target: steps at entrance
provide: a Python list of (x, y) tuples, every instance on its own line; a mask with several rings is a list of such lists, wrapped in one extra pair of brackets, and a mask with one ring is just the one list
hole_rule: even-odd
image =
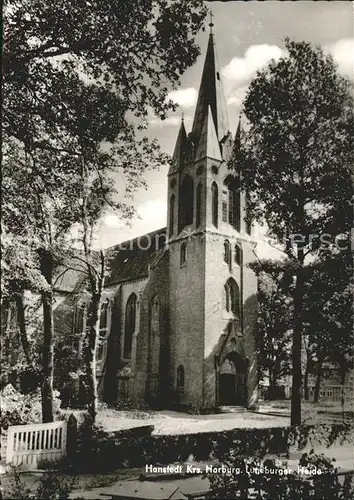
[(219, 410), (221, 413), (244, 413), (248, 412), (247, 408), (246, 408), (242, 406), (221, 406), (220, 405)]

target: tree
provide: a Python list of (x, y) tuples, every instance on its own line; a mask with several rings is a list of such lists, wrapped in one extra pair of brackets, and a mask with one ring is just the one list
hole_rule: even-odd
[[(41, 277), (40, 290), (43, 304), (44, 368), (42, 392), (44, 421), (52, 421), (52, 408), (54, 335), (53, 314), (54, 273), (63, 260), (63, 250), (68, 245), (68, 235), (75, 224), (84, 222), (82, 199), (77, 197), (90, 183), (92, 210), (99, 199), (97, 216), (102, 214), (102, 201), (127, 215), (129, 205), (123, 199), (132, 195), (134, 189), (143, 185), (142, 173), (153, 156), (153, 166), (161, 159), (154, 143), (150, 143), (139, 135), (150, 109), (162, 118), (176, 105), (166, 99), (169, 85), (177, 87), (180, 75), (195, 61), (199, 51), (194, 39), (202, 24), (205, 13), (201, 0), (168, 2), (161, 0), (132, 2), (128, 1), (77, 3), (25, 0), (19, 3), (8, 1), (5, 9), (4, 88), (4, 198), (7, 230), (30, 248)], [(114, 175), (118, 172), (123, 180), (118, 199), (114, 199)], [(148, 150), (147, 160), (129, 163), (132, 154), (138, 150), (139, 161)], [(128, 123), (130, 117), (136, 117), (134, 122)]]
[[(339, 75), (333, 60), (318, 47), (313, 47), (308, 43), (285, 40), (287, 55), (276, 62), (272, 61), (267, 68), (259, 72), (250, 85), (244, 103), (244, 114), (249, 124), (248, 130), (243, 133), (242, 146), (239, 159), (243, 169), (243, 185), (249, 196), (249, 216), (266, 223), (270, 231), (282, 245), (287, 256), (294, 264), (295, 287), (294, 296), (292, 356), (293, 379), (292, 383), (291, 424), (299, 424), (301, 420), (301, 389), (302, 383), (301, 360), (301, 341), (303, 330), (303, 310), (305, 274), (309, 256), (315, 254), (328, 237), (332, 242), (338, 233), (337, 221), (342, 218), (348, 220), (347, 208), (352, 199), (351, 166), (353, 162), (353, 119), (351, 89), (350, 83)], [(230, 167), (235, 167), (233, 160)]]
[(280, 272), (269, 261), (267, 272), (265, 263), (253, 265), (252, 268), (258, 276), (259, 281), (258, 288), (258, 298), (259, 310), (257, 336), (257, 358), (259, 374), (261, 379), (266, 375), (269, 380), (269, 397), (276, 399), (279, 393), (278, 386), (279, 379), (290, 372), (290, 347), (292, 298), (289, 289), (284, 290), (284, 272)]
[(323, 362), (328, 362), (337, 370), (340, 376), (342, 385), (344, 385), (347, 372), (353, 364), (352, 330), (353, 318), (352, 298), (353, 294), (353, 265), (351, 251), (348, 239), (341, 238), (341, 247), (331, 251), (321, 250), (321, 259), (317, 259), (308, 269), (309, 275), (305, 290), (305, 296), (304, 331), (308, 339), (308, 345), (311, 357), (317, 364), (317, 376), (314, 401), (318, 401), (321, 374)]

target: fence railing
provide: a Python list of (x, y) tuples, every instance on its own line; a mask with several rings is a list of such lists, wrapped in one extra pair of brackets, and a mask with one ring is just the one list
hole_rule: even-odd
[(59, 460), (66, 455), (67, 437), (67, 422), (62, 421), (48, 423), (12, 426), (8, 428), (7, 445), (6, 462), (13, 466), (29, 466), (36, 469), (40, 462), (54, 462)]

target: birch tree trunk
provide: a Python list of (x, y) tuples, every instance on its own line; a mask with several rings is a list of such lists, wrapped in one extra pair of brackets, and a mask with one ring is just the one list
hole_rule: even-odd
[(85, 350), (86, 364), (88, 406), (88, 413), (90, 417), (92, 425), (95, 423), (97, 415), (97, 405), (98, 401), (96, 367), (96, 354), (99, 332), (99, 316), (101, 297), (101, 291), (92, 294), (88, 310), (87, 325), (87, 345)]
[(27, 363), (30, 368), (33, 364), (31, 359), (30, 350), (30, 345), (28, 340), (27, 333), (25, 315), (23, 295), (21, 292), (15, 295), (16, 304), (18, 315), (18, 323), (20, 334), (20, 338), (21, 344), (25, 357)]
[(53, 277), (53, 257), (50, 250), (44, 250), (41, 255), (41, 268), (43, 276), (45, 277), (48, 285), (47, 289), (42, 292), (43, 316), (43, 371), (42, 394), (42, 423), (53, 422), (53, 389), (54, 367), (54, 345), (53, 341), (54, 337), (53, 306), (53, 291), (52, 287)]
[(317, 368), (316, 379), (314, 395), (314, 402), (317, 403), (318, 403), (319, 399), (320, 387), (321, 380), (322, 364), (322, 360), (319, 360), (318, 363)]

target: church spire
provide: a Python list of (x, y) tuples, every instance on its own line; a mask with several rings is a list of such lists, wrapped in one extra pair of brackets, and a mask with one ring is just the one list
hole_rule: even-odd
[(209, 41), (203, 71), (192, 130), (192, 136), (195, 144), (198, 145), (201, 139), (202, 131), (205, 120), (208, 115), (210, 109), (214, 124), (218, 141), (220, 142), (229, 132), (229, 126), (227, 114), (226, 105), (221, 82), (220, 72), (215, 51), (215, 46), (213, 30), (212, 13), (211, 15)]
[(184, 123), (184, 115), (182, 111), (181, 123), (176, 143), (174, 151), (172, 158), (172, 163), (169, 170), (169, 174), (173, 173), (174, 171), (179, 169), (183, 162), (183, 156), (187, 141), (187, 135)]

